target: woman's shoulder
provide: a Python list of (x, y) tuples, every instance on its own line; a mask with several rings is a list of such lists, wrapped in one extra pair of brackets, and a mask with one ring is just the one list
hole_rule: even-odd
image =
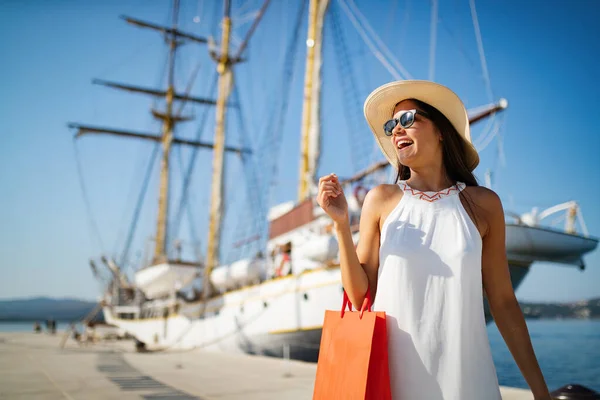
[(480, 186), (468, 186), (462, 191), (466, 193), (468, 200), (476, 206), (470, 209), (470, 213), (471, 218), (475, 217), (474, 221), (483, 238), (492, 229), (503, 229), (504, 223), (504, 213), (500, 197), (493, 190)]
[(387, 208), (386, 205), (389, 204), (397, 203), (402, 196), (403, 192), (397, 184), (380, 184), (370, 189), (365, 198), (363, 206), (363, 211), (372, 211), (378, 214), (383, 210)]
[(488, 212), (492, 213), (496, 213), (502, 210), (502, 206), (500, 198), (497, 193), (490, 189), (486, 187), (480, 186), (467, 186), (463, 191), (468, 195), (477, 206)]
[(467, 204), (466, 210), (469, 215), (477, 227), (482, 238), (486, 236), (491, 230), (504, 224), (504, 212), (502, 209), (502, 203), (499, 196), (492, 190), (482, 186), (468, 186), (462, 190), (466, 196), (463, 196), (463, 205)]
[(380, 184), (368, 191), (365, 201), (370, 200), (369, 202), (372, 203), (381, 204), (382, 202), (386, 202), (393, 198), (398, 196), (402, 196), (402, 191), (398, 184)]

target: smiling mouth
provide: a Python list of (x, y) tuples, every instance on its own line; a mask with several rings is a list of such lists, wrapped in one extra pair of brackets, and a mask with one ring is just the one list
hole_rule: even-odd
[(397, 148), (400, 150), (402, 150), (413, 145), (415, 143), (409, 140), (400, 140), (397, 144)]

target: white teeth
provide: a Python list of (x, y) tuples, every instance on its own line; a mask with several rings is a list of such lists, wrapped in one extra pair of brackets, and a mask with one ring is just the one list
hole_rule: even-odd
[(413, 144), (413, 141), (407, 140), (401, 140), (397, 143), (397, 147), (402, 149), (403, 145), (409, 145)]

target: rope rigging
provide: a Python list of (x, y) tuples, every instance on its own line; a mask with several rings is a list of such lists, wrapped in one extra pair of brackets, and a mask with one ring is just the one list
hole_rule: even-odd
[[(200, 247), (201, 241), (195, 226), (196, 226), (196, 220), (194, 216), (192, 208), (189, 201), (183, 206), (187, 212), (189, 230), (190, 236), (192, 240), (193, 249), (197, 260), (201, 260), (203, 258), (202, 251)], [(179, 168), (183, 176), (184, 167), (182, 154), (181, 147), (177, 147), (176, 153), (179, 164)], [(191, 203), (196, 204), (193, 198), (191, 193), (187, 192), (187, 196), (192, 200)], [(171, 235), (171, 237), (175, 237), (178, 235)]]
[[(475, 0), (469, 0), (472, 20), (477, 43), (479, 56), (480, 60), (485, 88), (490, 102), (493, 102), (493, 93), (486, 59), (484, 51), (482, 38), (475, 4)], [(474, 141), (477, 149), (480, 152), (488, 146), (499, 131), (501, 124), (497, 121), (495, 113), (490, 118), (489, 122), (481, 135)], [(499, 151), (502, 149), (499, 146)]]
[(304, 42), (300, 39), (300, 32), (302, 25), (303, 18), (307, 4), (307, 0), (303, 0), (299, 9), (292, 36), (290, 36), (290, 42), (287, 47), (287, 51), (284, 57), (284, 65), (281, 84), (282, 90), (278, 92), (279, 96), (273, 96), (278, 100), (273, 103), (274, 109), (277, 104), (280, 104), (279, 110), (269, 115), (278, 117), (269, 119), (269, 123), (266, 128), (261, 142), (260, 148), (266, 149), (263, 154), (265, 159), (263, 164), (262, 162), (258, 164), (265, 167), (263, 177), (265, 184), (261, 203), (266, 207), (263, 207), (264, 217), (260, 217), (264, 220), (266, 216), (266, 208), (268, 208), (268, 199), (270, 195), (271, 181), (272, 177), (277, 174), (277, 166), (278, 162), (277, 157), (272, 156), (279, 154), (279, 150), (282, 142), (282, 132), (281, 128), (285, 125), (284, 121), (287, 113), (290, 98), (291, 88), (295, 72), (294, 63), (299, 43)]
[[(188, 202), (188, 194), (190, 185), (191, 177), (193, 173), (199, 149), (194, 147), (183, 178), (182, 191), (179, 204), (174, 218), (172, 231), (175, 236), (179, 234), (180, 227), (183, 211)], [(195, 140), (200, 141), (209, 115), (209, 109), (207, 106), (203, 111), (196, 133)], [(215, 71), (213, 78), (212, 83), (208, 93), (212, 93), (215, 91), (217, 83), (217, 75)]]
[[(124, 269), (129, 260), (128, 261), (129, 255), (139, 220), (139, 216), (143, 207), (143, 204), (148, 188), (154, 163), (159, 154), (160, 144), (156, 143), (154, 146), (150, 157), (147, 162), (141, 188), (137, 198), (125, 242), (119, 261), (119, 266)], [(168, 64), (168, 58), (166, 55), (162, 69), (155, 80), (161, 84)], [(121, 242), (121, 234), (119, 234), (115, 243), (115, 250)], [(158, 100), (154, 98), (153, 103), (153, 107), (156, 108)], [(128, 199), (131, 197), (132, 193), (129, 194)], [(136, 178), (133, 182), (137, 182)], [(127, 220), (123, 217), (123, 221)], [(122, 232), (121, 228), (118, 232)], [(134, 185), (132, 182), (132, 188)]]
[[(150, 181), (154, 163), (159, 154), (160, 144), (156, 144), (153, 149), (152, 154), (148, 162), (148, 164), (141, 189), (135, 206), (124, 247), (118, 264), (124, 267), (128, 260), (131, 247), (135, 235), (140, 214), (143, 207), (143, 203), (147, 192)], [(186, 88), (185, 95), (187, 97), (191, 90), (200, 69), (200, 61), (194, 70)], [(164, 79), (169, 57), (165, 57), (165, 61), (162, 70), (159, 75), (159, 83)], [(176, 118), (180, 117), (187, 102), (186, 100), (180, 101), (180, 106), (176, 114)], [(157, 107), (159, 100), (155, 99), (153, 103), (155, 108)], [(173, 134), (175, 137), (175, 132)]]
[[(242, 169), (246, 176), (246, 186), (248, 198), (248, 202), (250, 203), (251, 213), (246, 215), (256, 216), (259, 212), (257, 197), (257, 193), (260, 192), (260, 186), (258, 185), (257, 172), (252, 161), (253, 159), (247, 154), (241, 152), (240, 157), (242, 164)], [(254, 148), (250, 140), (249, 135), (245, 135), (248, 126), (245, 122), (238, 85), (233, 84), (233, 96), (236, 102), (238, 110), (237, 114), (238, 118), (240, 136), (240, 140), (243, 148)], [(239, 48), (235, 54), (234, 58), (238, 57), (243, 53), (247, 46), (249, 39), (253, 35), (264, 12), (270, 1), (266, 0), (258, 13)], [(225, 201), (222, 214), (222, 219), (226, 221), (226, 217), (228, 212), (228, 205)], [(223, 198), (228, 198), (226, 191), (228, 186), (224, 184), (223, 191)], [(219, 255), (223, 245), (217, 251)], [(232, 253), (228, 251), (228, 255), (231, 257)], [(242, 230), (236, 229), (237, 233)], [(251, 212), (253, 208), (256, 212)], [(240, 221), (238, 218), (238, 225)]]
[[(247, 216), (252, 217), (252, 225), (258, 239), (247, 241), (246, 246), (242, 245), (241, 253), (249, 255), (251, 251), (259, 251), (265, 248), (268, 237), (268, 224), (267, 217), (272, 177), (276, 174), (278, 161), (274, 154), (278, 154), (282, 139), (281, 129), (284, 125), (284, 120), (287, 113), (292, 84), (294, 79), (295, 66), (295, 58), (298, 48), (301, 27), (308, 0), (304, 0), (300, 5), (292, 33), (283, 60), (283, 66), (281, 80), (281, 85), (275, 86), (276, 95), (270, 97), (278, 100), (272, 103), (273, 109), (265, 114), (269, 115), (267, 126), (260, 138), (258, 148), (264, 150), (259, 154), (255, 153), (242, 162), (246, 165), (250, 165), (250, 173), (255, 167), (254, 178), (256, 182), (255, 189), (249, 186), (247, 188), (249, 196), (253, 199), (251, 208), (257, 211)], [(239, 122), (244, 127), (243, 113), (240, 107)], [(239, 100), (239, 93), (233, 93)], [(247, 239), (254, 232), (250, 232), (246, 238)], [(256, 247), (247, 245), (254, 243)], [(248, 183), (254, 180), (249, 178)], [(260, 167), (261, 174), (258, 173)], [(244, 223), (239, 220), (239, 224)], [(253, 164), (252, 159), (256, 160)]]
[[(338, 0), (340, 5), (363, 40), (375, 56), (395, 79), (412, 79), (411, 75), (404, 67), (394, 56), (393, 54), (372, 28), (365, 17), (358, 9), (352, 0), (348, 0), (348, 4), (343, 0)], [(396, 68), (387, 61), (390, 60), (394, 63)]]
[(351, 159), (354, 170), (358, 171), (366, 167), (368, 159), (369, 146), (365, 139), (369, 137), (365, 135), (357, 128), (364, 124), (361, 117), (362, 109), (359, 99), (358, 82), (349, 55), (348, 49), (340, 22), (339, 13), (337, 6), (331, 8), (329, 16), (331, 19), (331, 28), (334, 38), (333, 43), (335, 48), (334, 55), (337, 62), (337, 69), (341, 72), (337, 75), (340, 81), (340, 85), (343, 90), (339, 92), (342, 97), (343, 104), (350, 102), (351, 107), (342, 107), (346, 116), (345, 120), (347, 124), (349, 146), (352, 154)]
[[(200, 239), (197, 231), (195, 227), (195, 220), (192, 209), (189, 204), (191, 195), (189, 191), (191, 183), (191, 179), (199, 149), (194, 147), (187, 168), (184, 168), (181, 148), (177, 147), (177, 154), (179, 161), (180, 172), (183, 174), (182, 192), (174, 220), (169, 229), (170, 233), (169, 237), (174, 238), (179, 235), (180, 228), (184, 210), (187, 211), (188, 223), (191, 237), (196, 258), (199, 260), (203, 258), (200, 246)], [(198, 62), (186, 86), (185, 93), (185, 99), (179, 102), (179, 108), (175, 115), (175, 118), (180, 118), (188, 101), (187, 98), (191, 92), (201, 67), (201, 61)], [(200, 141), (202, 137), (209, 113), (209, 107), (205, 107), (196, 134), (196, 140)], [(211, 86), (208, 93), (214, 93), (218, 81), (216, 73), (214, 73)], [(200, 14), (200, 1), (197, 15), (198, 19)], [(215, 12), (219, 8), (215, 6)], [(213, 29), (217, 26), (215, 22)], [(174, 131), (174, 137), (176, 136)]]
[[(137, 223), (147, 189), (149, 178), (149, 171), (157, 154), (158, 145), (156, 145), (152, 154), (141, 191), (138, 197), (127, 236), (126, 243), (121, 254), (120, 264), (123, 268), (127, 260), (137, 225)], [(79, 180), (83, 198), (87, 212), (91, 234), (99, 246), (102, 254), (106, 254), (106, 250), (104, 246), (96, 220), (93, 214), (82, 171), (82, 166), (76, 141), (74, 139), (74, 144), (76, 163)], [(131, 53), (130, 56), (105, 69), (99, 76), (104, 76), (111, 70), (118, 69), (135, 57), (143, 50), (147, 47), (139, 46), (137, 50)], [(160, 84), (165, 73), (167, 65), (166, 57), (162, 69), (156, 81)], [(121, 241), (122, 233), (119, 233), (115, 242), (113, 254), (116, 256), (117, 250)], [(134, 191), (132, 189), (126, 199), (133, 197)], [(154, 108), (158, 104), (155, 98), (153, 101)], [(123, 232), (124, 225), (117, 232)], [(126, 220), (124, 215), (122, 221)]]
[[(125, 206), (121, 219), (122, 223), (120, 224), (113, 248), (113, 254), (115, 259), (117, 259), (117, 254), (123, 242), (123, 236), (127, 234), (125, 241), (129, 242), (134, 239), (129, 239), (129, 233), (137, 228), (131, 225), (138, 222), (135, 216), (136, 210), (142, 206), (138, 204), (142, 199), (142, 194), (138, 193), (136, 202), (134, 206), (134, 212), (131, 218), (129, 225), (124, 222), (128, 221), (129, 207)], [(136, 192), (136, 184), (140, 181), (139, 176), (145, 176), (149, 173), (147, 168), (152, 168), (153, 162), (144, 158), (140, 157), (137, 163), (136, 172), (133, 178), (125, 203), (126, 205), (131, 204)], [(161, 85), (168, 63), (168, 59), (165, 55), (165, 61), (161, 70), (156, 78), (157, 86)], [(128, 262), (128, 258), (130, 249), (125, 246), (121, 251), (120, 263), (121, 269), (126, 267), (122, 262)], [(157, 99), (152, 99), (152, 107), (157, 109)], [(148, 128), (153, 125), (152, 121), (149, 121)], [(158, 150), (153, 148), (153, 153)], [(142, 178), (143, 183), (146, 179)], [(155, 128), (149, 128), (153, 130)], [(147, 188), (142, 190), (147, 190)]]
[[(388, 38), (393, 40), (397, 39), (395, 34), (396, 32), (395, 28), (397, 27), (396, 20), (397, 16), (396, 16), (398, 5), (398, 0), (393, 0), (389, 10), (388, 15), (383, 31), (383, 37)], [(398, 42), (402, 42), (403, 38), (402, 36)], [(404, 24), (400, 25), (403, 29), (405, 28)], [(393, 37), (389, 34), (394, 33)], [(405, 12), (406, 15), (406, 9)]]
[[(260, 202), (258, 193), (262, 190), (258, 177), (258, 172), (254, 160), (251, 155), (243, 152), (240, 156), (242, 164), (242, 169), (246, 177), (245, 181), (246, 193), (250, 208), (245, 215), (251, 219), (251, 224), (245, 224), (241, 218), (237, 220), (237, 227), (232, 231), (238, 233), (239, 238), (249, 237), (251, 231), (256, 231), (260, 228), (258, 217), (261, 214), (260, 209)], [(250, 140), (249, 136), (244, 134), (244, 127), (247, 126), (242, 107), (239, 92), (238, 85), (234, 85), (233, 90), (233, 96), (238, 107), (237, 113), (241, 143), (243, 148), (254, 148)], [(241, 258), (248, 255), (252, 246), (243, 246), (246, 250)], [(244, 230), (243, 228), (249, 226), (251, 229)]]
[(458, 50), (467, 62), (470, 67), (475, 67), (475, 63), (469, 55), (466, 50), (461, 39), (460, 35), (455, 33), (446, 23), (442, 17), (438, 16), (438, 21), (452, 40), (453, 40)]
[[(179, 233), (183, 210), (186, 208), (188, 209), (188, 216), (191, 220), (189, 224), (193, 225), (193, 219), (191, 215), (191, 210), (187, 207), (188, 199), (188, 193), (190, 181), (199, 148), (193, 148), (192, 155), (187, 170), (184, 176), (182, 188), (182, 194), (175, 218), (175, 223), (171, 225), (170, 233), (169, 237), (175, 238)], [(199, 61), (194, 69), (190, 78), (187, 83), (184, 96), (187, 99), (179, 101), (179, 108), (175, 114), (175, 118), (180, 118), (188, 101), (187, 98), (191, 92), (201, 67), (201, 61)], [(204, 128), (208, 114), (209, 108), (205, 107), (196, 135), (196, 140), (200, 141)], [(177, 148), (180, 161), (180, 167), (182, 174), (184, 170), (181, 154), (181, 149)], [(213, 83), (208, 93), (214, 92), (217, 82), (215, 73)], [(194, 228), (190, 227), (193, 232), (195, 238), (197, 238)], [(175, 131), (172, 136), (176, 137)], [(195, 242), (199, 242), (199, 240), (194, 239)]]
[(437, 35), (438, 13), (438, 0), (432, 0), (431, 24), (430, 29), (430, 42), (429, 65), (429, 74), (428, 78), (430, 81), (434, 81), (435, 71), (435, 65), (436, 45)]
[(88, 194), (87, 189), (83, 175), (83, 171), (78, 148), (76, 138), (73, 142), (74, 149), (74, 153), (79, 184), (83, 199), (88, 219), (88, 222), (90, 230), (90, 236), (93, 242), (95, 240), (101, 251), (103, 254), (105, 249), (98, 225), (95, 217), (92, 210), (91, 205)]
[(472, 18), (475, 33), (477, 42), (479, 55), (482, 68), (484, 82), (486, 87), (487, 93), (490, 101), (493, 101), (493, 94), (485, 55), (483, 45), (476, 8), (475, 5), (475, 0), (469, 0)]
[(146, 172), (134, 211), (130, 227), (120, 259), (119, 264), (123, 269), (128, 260), (130, 250), (137, 227), (137, 225), (147, 191), (152, 173), (154, 163), (158, 157), (160, 148), (160, 144), (155, 144), (151, 155), (148, 161), (148, 165), (146, 169)]
[(493, 124), (486, 135), (482, 135), (478, 137), (476, 141), (474, 141), (474, 145), (479, 152), (483, 151), (491, 142), (498, 133), (502, 124), (504, 116), (500, 119), (494, 119)]

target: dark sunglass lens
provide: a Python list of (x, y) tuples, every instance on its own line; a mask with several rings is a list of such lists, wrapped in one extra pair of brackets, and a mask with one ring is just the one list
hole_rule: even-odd
[(393, 119), (388, 121), (384, 124), (384, 130), (387, 136), (388, 134), (388, 136), (392, 135), (392, 132), (396, 125), (396, 120)]
[(406, 128), (411, 126), (414, 121), (414, 116), (413, 112), (406, 112), (400, 116), (400, 124), (404, 127)]

